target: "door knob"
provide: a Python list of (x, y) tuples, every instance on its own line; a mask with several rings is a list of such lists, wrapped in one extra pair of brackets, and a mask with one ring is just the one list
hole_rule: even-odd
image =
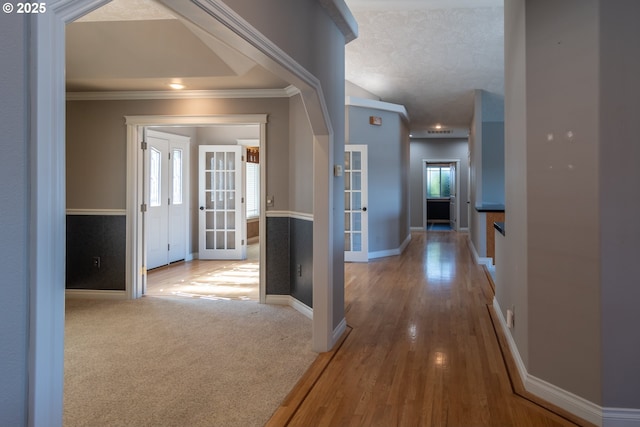
[(199, 209), (203, 211), (205, 209), (204, 206), (200, 206), (200, 208)]
[(365, 212), (367, 211), (367, 208), (366, 207), (362, 207), (362, 211)]

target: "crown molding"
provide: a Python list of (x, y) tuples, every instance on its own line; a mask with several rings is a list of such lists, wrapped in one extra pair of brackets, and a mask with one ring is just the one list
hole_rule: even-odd
[(110, 91), (88, 92), (66, 92), (66, 99), (70, 101), (118, 100), (145, 100), (188, 99), (212, 99), (219, 98), (223, 99), (238, 98), (289, 98), (300, 92), (293, 85), (282, 89), (243, 89), (221, 90), (196, 90), (174, 91)]
[(353, 15), (346, 4), (344, 0), (319, 0), (319, 3), (327, 10), (329, 15), (345, 37), (345, 45), (358, 37), (358, 25)]

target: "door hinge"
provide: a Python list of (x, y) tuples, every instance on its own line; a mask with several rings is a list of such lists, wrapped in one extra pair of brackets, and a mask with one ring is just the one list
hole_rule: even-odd
[(244, 203), (245, 202), (244, 197), (241, 197), (241, 203)]
[(245, 157), (243, 154), (241, 157), (241, 161), (245, 161)]
[(140, 207), (140, 211), (144, 213), (145, 212), (147, 212), (147, 206), (146, 204), (142, 204)]
[(168, 159), (171, 160), (171, 152), (169, 152), (168, 155)]
[(170, 251), (170, 244), (166, 245), (168, 246), (167, 250)]
[(168, 206), (172, 205), (171, 204), (171, 200), (169, 197), (168, 202)]
[(141, 149), (143, 150), (147, 150), (148, 146), (147, 142), (143, 141), (141, 141)]

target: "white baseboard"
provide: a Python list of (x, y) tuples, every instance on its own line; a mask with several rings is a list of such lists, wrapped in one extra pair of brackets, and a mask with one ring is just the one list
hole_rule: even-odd
[(410, 231), (426, 231), (425, 227), (410, 227)]
[(467, 227), (460, 227), (458, 230), (458, 232), (463, 233), (467, 233), (469, 232), (469, 228)]
[(396, 256), (402, 254), (411, 240), (411, 235), (410, 232), (402, 243), (398, 248), (380, 251), (373, 252), (369, 252), (368, 257), (369, 259), (373, 259), (391, 256)]
[(304, 315), (310, 319), (313, 319), (313, 309), (293, 297), (289, 295), (266, 295), (266, 303), (268, 304), (289, 306)]
[(490, 266), (493, 265), (493, 259), (490, 257), (480, 257), (471, 239), (468, 239), (468, 243), (473, 255), (475, 262), (479, 265), (486, 265)]
[(339, 324), (334, 330), (332, 334), (332, 342), (331, 346), (333, 349), (333, 347), (338, 341), (341, 337), (345, 331), (347, 326), (347, 323), (345, 318), (343, 318)]
[(603, 420), (602, 427), (640, 427), (640, 409), (611, 408), (603, 408)]
[(190, 253), (186, 255), (185, 260), (186, 261), (192, 261), (198, 259), (198, 252), (193, 252), (195, 253)]
[(120, 300), (124, 300), (128, 299), (127, 291), (103, 290), (67, 289), (65, 292), (65, 297), (69, 299), (101, 299)]
[(494, 297), (493, 306), (499, 320), (500, 325), (506, 337), (509, 348), (518, 368), (518, 372), (527, 391), (595, 425), (605, 427), (640, 427), (640, 409), (614, 408), (604, 408), (570, 392), (529, 374), (523, 362), (511, 333), (508, 328), (498, 301)]

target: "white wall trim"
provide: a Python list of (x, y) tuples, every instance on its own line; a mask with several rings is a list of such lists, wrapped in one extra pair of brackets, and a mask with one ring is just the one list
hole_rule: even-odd
[(219, 124), (266, 124), (268, 120), (267, 114), (217, 114), (215, 115), (129, 115), (125, 116), (125, 125), (136, 126), (169, 126), (178, 124), (184, 126), (207, 126)]
[(347, 6), (344, 0), (319, 0), (320, 4), (327, 9), (328, 13), (341, 31), (345, 37), (345, 42), (348, 43), (358, 37), (358, 25), (350, 10)]
[(281, 89), (245, 89), (223, 90), (193, 90), (171, 91), (121, 91), (99, 92), (67, 92), (67, 100), (72, 101), (118, 100), (155, 100), (178, 99), (240, 99), (263, 98), (290, 98), (292, 91), (289, 87)]
[(128, 295), (126, 291), (107, 290), (73, 289), (67, 289), (65, 293), (66, 299), (96, 299), (119, 300), (128, 300)]
[(640, 427), (640, 409), (614, 408), (603, 408), (603, 427)]
[(347, 325), (346, 318), (343, 318), (338, 325), (334, 330), (332, 336), (332, 346), (335, 345), (345, 332)]
[(373, 259), (391, 256), (394, 256), (402, 254), (411, 240), (411, 234), (409, 233), (401, 245), (397, 248), (386, 250), (371, 252), (369, 252), (369, 259)]
[(127, 212), (126, 209), (66, 209), (66, 215), (83, 215), (104, 216), (126, 216)]
[(362, 98), (347, 96), (345, 100), (345, 105), (350, 106), (359, 107), (391, 112), (399, 114), (405, 122), (409, 122), (409, 116), (406, 108), (402, 105), (385, 102), (372, 99)]
[(477, 264), (479, 265), (483, 265), (492, 266), (493, 264), (493, 259), (490, 257), (480, 257), (477, 252), (472, 240), (469, 237), (468, 242), (468, 244), (471, 251), (474, 259)]
[(274, 305), (283, 305), (291, 307), (305, 316), (310, 319), (313, 319), (313, 309), (301, 302), (295, 298), (289, 295), (266, 295), (266, 303)]
[(292, 211), (276, 211), (272, 210), (265, 213), (268, 218), (294, 218), (309, 221), (313, 221), (314, 217), (313, 214), (304, 213)]
[[(598, 426), (603, 426), (603, 408), (583, 398), (536, 377), (528, 373), (511, 332), (508, 328), (498, 301), (494, 296), (493, 303), (494, 309), (499, 320), (500, 326), (506, 338), (509, 349), (513, 357), (518, 369), (518, 373), (527, 391), (585, 420)], [(636, 419), (634, 427), (640, 426), (640, 409), (635, 415), (639, 415)], [(627, 427), (625, 423), (618, 426), (616, 423), (616, 427)]]
[(410, 227), (410, 230), (413, 231), (422, 232), (427, 230), (423, 227), (412, 227), (414, 226)]

